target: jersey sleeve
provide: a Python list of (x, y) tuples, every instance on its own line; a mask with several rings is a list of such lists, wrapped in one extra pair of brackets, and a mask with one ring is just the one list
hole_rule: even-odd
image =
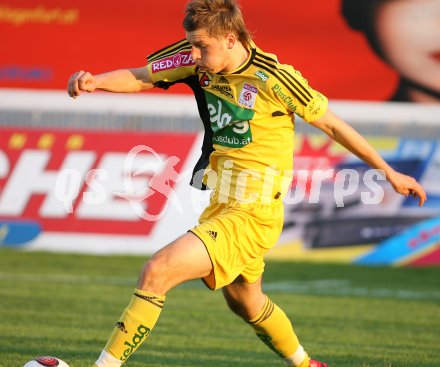
[(155, 52), (147, 56), (147, 68), (153, 82), (156, 86), (161, 87), (162, 85), (171, 84), (190, 76), (196, 74), (196, 65), (191, 56), (191, 46), (187, 40), (182, 40)]
[(307, 122), (312, 122), (323, 116), (328, 107), (328, 101), (327, 97), (310, 87), (307, 80), (302, 76), (300, 72), (296, 70), (290, 65), (280, 65), (280, 75), (282, 75), (283, 83), (285, 88), (284, 92), (291, 95), (284, 98), (284, 101), (290, 101), (286, 105), (286, 107)]

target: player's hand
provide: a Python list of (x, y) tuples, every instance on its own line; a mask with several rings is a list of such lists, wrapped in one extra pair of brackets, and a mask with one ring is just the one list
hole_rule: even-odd
[(69, 96), (73, 98), (77, 98), (84, 91), (89, 93), (94, 92), (97, 86), (97, 80), (95, 76), (88, 72), (80, 71), (73, 74), (70, 78), (67, 85), (67, 89)]
[(396, 192), (406, 196), (412, 195), (415, 199), (419, 198), (419, 206), (423, 205), (427, 198), (425, 191), (421, 185), (412, 177), (402, 174), (395, 171), (387, 177)]

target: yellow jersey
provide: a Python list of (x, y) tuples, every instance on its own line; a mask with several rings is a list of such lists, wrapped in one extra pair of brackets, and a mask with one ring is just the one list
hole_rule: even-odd
[(290, 65), (280, 64), (275, 55), (264, 52), (254, 44), (250, 46), (248, 60), (235, 71), (213, 74), (200, 71), (191, 57), (191, 46), (187, 40), (181, 40), (148, 56), (147, 67), (155, 86), (166, 89), (176, 83), (185, 83), (192, 88), (205, 129), (205, 136), (201, 157), (194, 170), (192, 184), (200, 186), (203, 181), (210, 189), (214, 189), (220, 201), (228, 202), (235, 201), (242, 203), (270, 201), (284, 196), (291, 184), (293, 165), (294, 125), (295, 114), (309, 122), (319, 119), (326, 111), (328, 104), (327, 98), (309, 86), (307, 80)]

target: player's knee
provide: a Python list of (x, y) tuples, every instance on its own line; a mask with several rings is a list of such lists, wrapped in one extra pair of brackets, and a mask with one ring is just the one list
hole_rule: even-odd
[(262, 290), (249, 292), (236, 291), (225, 289), (223, 293), (228, 306), (231, 310), (233, 312), (246, 321), (249, 321), (255, 318), (261, 311), (268, 297), (260, 291)]
[(138, 288), (155, 294), (159, 294), (163, 295), (170, 289), (167, 289), (166, 271), (164, 270), (163, 265), (160, 258), (154, 257), (147, 262), (145, 264), (141, 272), (138, 283)]
[(247, 321), (251, 319), (253, 316), (253, 310), (247, 302), (239, 298), (229, 297), (225, 297), (228, 306), (231, 311), (240, 317)]

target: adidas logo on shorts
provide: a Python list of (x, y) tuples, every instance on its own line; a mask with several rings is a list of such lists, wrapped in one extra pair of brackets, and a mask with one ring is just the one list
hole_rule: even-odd
[(207, 232), (211, 238), (215, 241), (216, 241), (217, 236), (217, 232), (213, 231), (207, 231)]

